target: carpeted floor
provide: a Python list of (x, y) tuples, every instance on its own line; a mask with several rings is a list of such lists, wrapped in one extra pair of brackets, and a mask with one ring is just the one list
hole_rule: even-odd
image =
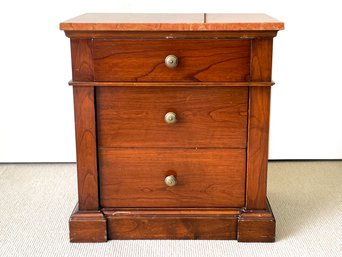
[(68, 219), (76, 201), (76, 168), (74, 164), (0, 164), (0, 256), (28, 256), (32, 257), (45, 256), (71, 257), (76, 256), (90, 256), (169, 257), (173, 256), (190, 257), (257, 256), (282, 256), (286, 257), (307, 256), (342, 256), (342, 162), (334, 161), (322, 162), (314, 161), (312, 162), (270, 162), (269, 167), (269, 179), (268, 196), (277, 220), (277, 230), (276, 243), (238, 243), (234, 241), (174, 241), (170, 240), (142, 241), (110, 241), (106, 243), (94, 244), (71, 244), (68, 240)]

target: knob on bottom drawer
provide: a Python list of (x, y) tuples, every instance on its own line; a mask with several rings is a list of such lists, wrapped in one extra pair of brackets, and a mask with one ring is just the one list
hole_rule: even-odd
[(170, 176), (166, 176), (164, 180), (164, 181), (166, 185), (172, 187), (170, 186), (175, 186), (177, 184), (177, 180), (175, 176), (173, 175), (168, 175)]

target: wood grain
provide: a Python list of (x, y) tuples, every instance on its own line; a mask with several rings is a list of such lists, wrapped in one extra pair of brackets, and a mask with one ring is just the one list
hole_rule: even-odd
[(265, 39), (255, 39), (250, 42), (252, 42), (251, 51), (251, 81), (266, 82), (270, 82), (272, 79), (272, 54), (273, 40), (272, 38), (269, 38)]
[[(134, 87), (97, 87), (96, 90), (98, 142), (100, 147), (189, 147), (193, 148), (200, 147), (221, 147), (246, 148), (247, 120), (247, 105), (248, 91), (247, 87), (208, 87), (199, 88), (187, 87), (178, 88), (172, 87), (146, 87), (142, 88)], [(167, 124), (164, 120), (164, 115), (168, 112), (174, 112), (177, 116), (177, 122), (173, 124)]]
[[(199, 81), (249, 81), (250, 56), (250, 40), (216, 40), (214, 45), (211, 40), (108, 40), (94, 39), (94, 65), (95, 81), (152, 81), (156, 82)], [(167, 55), (177, 55), (179, 63), (177, 67), (172, 69), (168, 68), (164, 62)]]
[(254, 211), (242, 213), (239, 217), (238, 222), (238, 231), (237, 240), (240, 242), (275, 242), (275, 234), (276, 222), (274, 217), (270, 206), (268, 202), (265, 211)]
[(174, 212), (173, 214), (158, 212), (158, 214), (146, 214), (146, 211), (136, 211), (132, 213), (128, 212), (124, 213), (108, 212), (106, 216), (108, 220), (108, 238), (111, 239), (214, 239), (219, 240), (236, 239), (236, 235), (237, 219), (235, 215), (220, 214), (220, 212), (216, 210), (216, 214), (209, 214), (204, 210), (195, 214), (183, 212), (181, 213)]
[(237, 216), (241, 214), (241, 208), (221, 208), (223, 207), (217, 208), (174, 208), (137, 208), (131, 207), (129, 208), (102, 208), (101, 210), (105, 216), (130, 215), (183, 215), (183, 214), (191, 216), (193, 215), (208, 216), (225, 216), (230, 215)]
[(77, 204), (70, 218), (69, 223), (70, 238), (70, 242), (107, 242), (107, 236), (106, 219), (103, 214), (99, 211), (78, 211), (78, 206)]
[[(247, 156), (247, 167), (246, 190), (246, 209), (266, 209), (266, 197), (268, 150), (269, 122), (270, 108), (270, 88), (252, 87), (249, 90), (249, 106)], [(272, 57), (272, 39), (259, 39), (252, 41), (251, 71), (252, 81), (271, 81)]]
[[(95, 112), (94, 91), (94, 87), (73, 87), (74, 101), (75, 124), (76, 142), (77, 167), (78, 185), (79, 208), (81, 211), (86, 210), (96, 210), (99, 208), (98, 201), (98, 183), (96, 143), (96, 129)], [(92, 40), (86, 39), (71, 39), (72, 72), (73, 80), (80, 81), (93, 81)]]
[(93, 81), (94, 76), (93, 75), (94, 66), (93, 68), (92, 46), (92, 42), (94, 42), (90, 39), (71, 39), (72, 66), (72, 74), (73, 80), (78, 81)]
[[(229, 149), (225, 150), (211, 149), (200, 150), (184, 149), (121, 149), (99, 148), (99, 161), (101, 206), (106, 207), (240, 207), (244, 206), (245, 163), (246, 154), (244, 149)], [(178, 182), (174, 187), (165, 186), (164, 180), (167, 175), (175, 175)]]
[(94, 91), (94, 87), (73, 87), (74, 99), (75, 122), (76, 140), (77, 170), (79, 207), (80, 210), (96, 210), (99, 208), (98, 193), (98, 182), (97, 159), (96, 127), (95, 114)]

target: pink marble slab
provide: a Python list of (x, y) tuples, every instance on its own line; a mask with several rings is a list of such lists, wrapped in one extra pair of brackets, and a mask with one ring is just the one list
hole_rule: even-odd
[(247, 30), (251, 31), (256, 30), (280, 30), (284, 29), (284, 23), (277, 20), (265, 14), (178, 14), (143, 14), (141, 13), (137, 14), (119, 13), (121, 14), (109, 13), (88, 13), (60, 23), (60, 29), (68, 31), (72, 30), (83, 31), (212, 31), (238, 31)]

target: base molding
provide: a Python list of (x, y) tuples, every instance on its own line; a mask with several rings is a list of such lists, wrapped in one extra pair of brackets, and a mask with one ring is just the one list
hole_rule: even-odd
[(78, 208), (78, 204), (77, 204), (69, 220), (70, 242), (107, 242), (107, 221), (102, 212), (100, 211), (79, 211)]
[(274, 242), (275, 238), (275, 220), (271, 209), (268, 204), (268, 210), (249, 210), (234, 208), (105, 208), (100, 211), (96, 210), (92, 211), (79, 211), (77, 205), (69, 220), (70, 242), (104, 242), (111, 239), (122, 239), (126, 240), (135, 239), (194, 239), (217, 240), (237, 240), (240, 242)]
[(199, 209), (164, 209), (132, 209), (108, 209), (103, 211), (107, 219), (108, 227), (108, 238), (111, 239), (208, 239), (222, 240), (227, 239), (236, 239), (237, 217), (239, 210)]

